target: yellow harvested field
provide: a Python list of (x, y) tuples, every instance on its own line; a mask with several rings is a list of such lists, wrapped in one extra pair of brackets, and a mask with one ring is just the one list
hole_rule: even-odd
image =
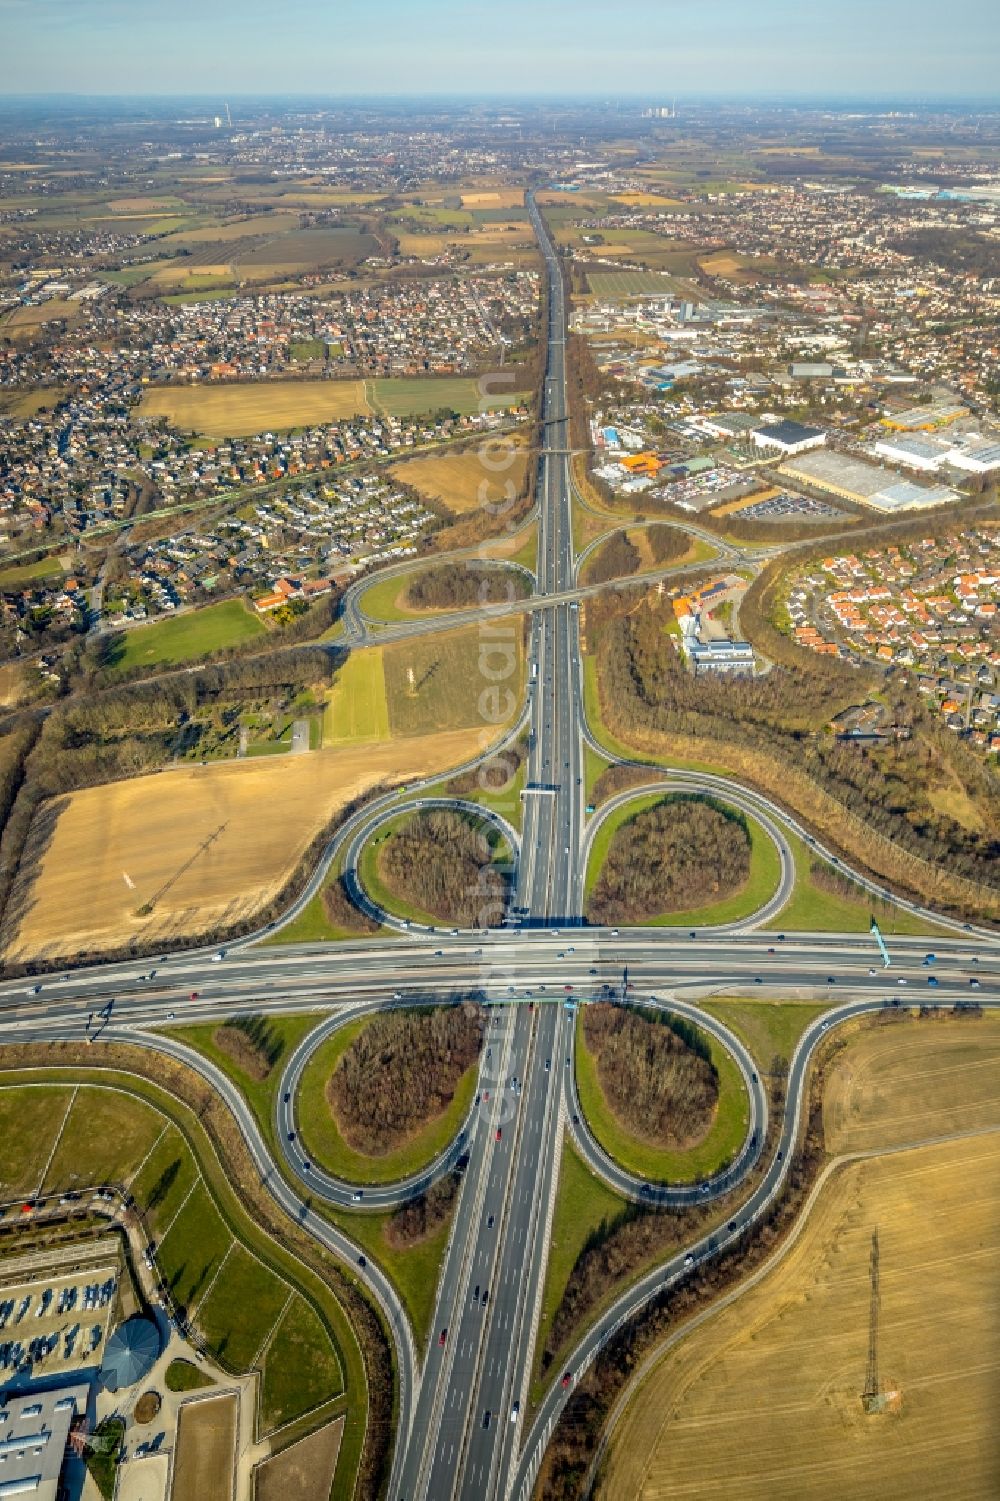
[(81, 316), (82, 309), (80, 303), (58, 298), (51, 298), (41, 303), (17, 307), (0, 320), (0, 327), (9, 332), (31, 329), (48, 322), (64, 319), (75, 320)]
[(742, 269), (747, 264), (747, 258), (737, 255), (730, 251), (721, 251), (699, 258), (699, 264), (702, 270), (709, 274), (729, 276)]
[(161, 211), (177, 212), (177, 201), (152, 197), (136, 196), (109, 200), (107, 207), (113, 213), (126, 214), (157, 213)]
[(235, 1395), (224, 1395), (186, 1402), (181, 1406), (178, 1421), (173, 1483), (171, 1493), (172, 1501), (204, 1501), (208, 1497), (228, 1497), (233, 1491), (237, 1424), (237, 1400)]
[(824, 1128), (828, 1152), (842, 1154), (904, 1144), (930, 1137), (1000, 1125), (1000, 1018), (989, 1012), (981, 1018), (941, 1019), (916, 1025), (897, 1024), (866, 1032), (855, 1040), (830, 1071), (824, 1099)]
[(528, 458), (516, 438), (492, 440), (464, 453), (412, 459), (393, 465), (391, 471), (396, 478), (412, 487), (424, 498), (438, 501), (455, 514), (463, 514), (478, 509), (486, 504), (518, 495), (523, 485)]
[(400, 254), (423, 258), (442, 254), (447, 249), (448, 241), (446, 236), (440, 233), (417, 234), (406, 231), (399, 231), (396, 235), (398, 242)]
[(462, 207), (467, 209), (482, 208), (510, 208), (524, 206), (524, 189), (504, 189), (492, 191), (485, 190), (463, 193), (461, 199)]
[(338, 420), (371, 413), (363, 380), (336, 381), (281, 381), (213, 386), (171, 386), (146, 390), (139, 410), (142, 417), (165, 417), (178, 428), (220, 438), (251, 435), (271, 429), (280, 431), (295, 427)]
[(663, 196), (653, 192), (626, 192), (613, 194), (614, 201), (634, 206), (677, 206), (682, 200)]
[[(995, 1295), (995, 1269), (1000, 1251), (1000, 1029), (992, 1020), (948, 1020), (892, 1025), (863, 1033), (839, 1057), (827, 1098), (828, 1138), (837, 1149), (862, 1150), (871, 1155), (835, 1159), (821, 1179), (799, 1231), (762, 1276), (665, 1353), (635, 1394), (613, 1436), (608, 1464), (597, 1494), (603, 1501), (722, 1501), (738, 1494), (742, 1501), (909, 1501), (925, 1497), (991, 1498), (1000, 1495), (1000, 1448), (994, 1438), (1000, 1399), (1000, 1304)], [(879, 1389), (884, 1410), (866, 1414), (862, 1404), (868, 1346), (871, 1238), (877, 1226), (880, 1255)]]
[(486, 725), (291, 757), (258, 758), (180, 768), (71, 794), (32, 880), (19, 894), (24, 911), (6, 957), (23, 959), (62, 956), (85, 950), (111, 950), (134, 938), (154, 942), (170, 937), (192, 937), (255, 913), (278, 893), (316, 833), (352, 800), (378, 785), (448, 770), (484, 749), (499, 731)]

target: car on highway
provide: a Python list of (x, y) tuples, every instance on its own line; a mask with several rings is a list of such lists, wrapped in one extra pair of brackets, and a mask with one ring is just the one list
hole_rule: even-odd
[(510, 1417), (511, 1423), (516, 1423), (520, 1409), (520, 1404), (518, 1400), (515, 1400), (512, 1405)]
[(937, 987), (939, 983), (938, 979), (935, 975), (930, 975), (927, 979), (927, 984), (930, 986)]
[(353, 1192), (352, 1197), (352, 1201), (356, 1203), (361, 1202), (363, 1198), (363, 1191), (359, 1189)]
[(221, 962), (225, 959), (227, 950), (222, 949), (212, 956), (211, 962), (216, 963)]
[(686, 1269), (694, 1265), (694, 1260), (693, 1254), (689, 1253), (684, 1257), (684, 1265)]
[(561, 1388), (566, 1389), (571, 1385), (572, 1379), (572, 1371), (566, 1371), (561, 1379)]
[(490, 1426), (492, 1414), (490, 1409), (486, 1409), (484, 1412), (482, 1425), (484, 1429), (488, 1429)]
[(499, 1126), (497, 1126), (495, 1134), (495, 1141), (499, 1143), (502, 1137), (502, 1128)]
[(287, 1104), (290, 1100), (290, 1091), (285, 1091), (283, 1095), (283, 1102)]
[(495, 1217), (492, 1213), (487, 1216), (487, 1229), (493, 1229), (495, 1222)]
[(440, 1332), (438, 1341), (439, 1345), (443, 1347), (446, 1343), (448, 1330), (447, 1327), (442, 1328)]

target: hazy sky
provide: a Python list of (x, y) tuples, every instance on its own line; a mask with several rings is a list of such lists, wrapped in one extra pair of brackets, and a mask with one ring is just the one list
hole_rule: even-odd
[(28, 0), (0, 0), (0, 89), (4, 92), (85, 92), (534, 93), (639, 94), (647, 97), (712, 93), (757, 93), (990, 96), (999, 94), (1000, 5), (990, 0), (778, 0), (418, 0)]

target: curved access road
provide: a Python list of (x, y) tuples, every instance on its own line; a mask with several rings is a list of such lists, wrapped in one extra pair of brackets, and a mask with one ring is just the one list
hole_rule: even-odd
[[(795, 878), (794, 857), (781, 826), (753, 795), (746, 793), (734, 783), (724, 795), (703, 783), (703, 778), (694, 784), (683, 776), (665, 770), (657, 780), (625, 790), (602, 803), (586, 826), (581, 853), (582, 870), (585, 878), (595, 838), (607, 818), (634, 800), (660, 793), (702, 793), (734, 807), (761, 826), (777, 851), (780, 867), (779, 883), (771, 896), (757, 909), (743, 918), (720, 924), (703, 921), (697, 925), (704, 932), (733, 933), (761, 926), (779, 913), (791, 896)], [(673, 926), (683, 926), (683, 920)]]
[(749, 1051), (727, 1027), (707, 1012), (675, 998), (666, 999), (650, 996), (643, 1003), (682, 1017), (715, 1039), (730, 1055), (738, 1068), (748, 1101), (748, 1123), (744, 1140), (735, 1159), (715, 1174), (699, 1180), (674, 1184), (649, 1180), (624, 1168), (601, 1146), (589, 1126), (577, 1092), (575, 1059), (576, 1029), (571, 1030), (571, 1041), (564, 1068), (564, 1101), (569, 1131), (576, 1147), (593, 1171), (618, 1193), (634, 1201), (666, 1208), (679, 1208), (712, 1201), (732, 1191), (755, 1166), (763, 1150), (767, 1134), (769, 1117), (766, 1091)]
[[(556, 1371), (524, 1440), (508, 1492), (514, 1501), (528, 1501), (552, 1432), (575, 1387), (605, 1345), (658, 1294), (670, 1291), (707, 1261), (736, 1242), (765, 1215), (783, 1191), (792, 1165), (802, 1123), (809, 1065), (819, 1043), (831, 1028), (852, 1018), (884, 1010), (891, 1002), (858, 998), (818, 1017), (804, 1030), (792, 1057), (787, 1082), (786, 1106), (774, 1154), (757, 1187), (723, 1227), (712, 1230), (651, 1271), (620, 1295), (570, 1351), (564, 1364)], [(981, 1003), (992, 1008), (1000, 1008), (999, 997)], [(561, 1380), (568, 1374), (570, 1382), (564, 1387)]]
[[(365, 888), (358, 864), (364, 847), (382, 825), (404, 814), (431, 809), (440, 809), (463, 812), (481, 822), (492, 825), (508, 842), (513, 856), (512, 888), (516, 886), (517, 868), (520, 855), (520, 835), (511, 823), (494, 809), (467, 799), (411, 796), (395, 800), (389, 805), (378, 809), (371, 818), (359, 822), (353, 832), (344, 854), (344, 882), (351, 900), (367, 915), (385, 927), (401, 932), (433, 933), (446, 928), (445, 922), (426, 923), (413, 919), (402, 918), (377, 902)], [(460, 929), (452, 928), (452, 933), (457, 934)]]

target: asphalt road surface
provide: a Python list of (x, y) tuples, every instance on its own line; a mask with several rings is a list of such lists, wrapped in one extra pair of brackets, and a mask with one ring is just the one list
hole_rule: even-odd
[[(381, 1305), (395, 1343), (399, 1373), (398, 1425), (389, 1501), (526, 1498), (553, 1425), (579, 1376), (616, 1329), (652, 1296), (745, 1229), (781, 1189), (796, 1139), (810, 1052), (836, 1021), (898, 1002), (1000, 1004), (1000, 946), (992, 933), (941, 918), (951, 938), (889, 940), (893, 968), (886, 973), (869, 934), (782, 934), (753, 930), (761, 915), (716, 931), (604, 930), (581, 927), (582, 881), (593, 827), (583, 835), (585, 723), (576, 603), (564, 363), (565, 311), (555, 255), (529, 196), (528, 210), (546, 260), (550, 290), (547, 364), (543, 400), (545, 447), (539, 458), (537, 595), (530, 605), (529, 704), (508, 739), (528, 728), (530, 744), (513, 928), (470, 933), (422, 931), (334, 945), (253, 946), (260, 933), (222, 949), (203, 947), (0, 985), (0, 1037), (7, 1041), (84, 1040), (124, 1040), (182, 1059), (200, 1071), (229, 1105), (267, 1188), (286, 1211), (350, 1263)], [(707, 1187), (647, 1186), (609, 1160), (580, 1122), (572, 1069), (573, 1017), (566, 1003), (626, 991), (682, 1011), (700, 993), (751, 994), (758, 983), (772, 996), (824, 998), (836, 1008), (808, 1027), (791, 1062), (779, 1147), (726, 1232), (716, 1231), (631, 1287), (581, 1340), (571, 1357), (566, 1387), (555, 1374), (527, 1435), (524, 1423), (561, 1142), (567, 1128), (596, 1171), (630, 1197), (671, 1201), (728, 1191), (758, 1160), (766, 1131), (767, 1103), (751, 1059), (724, 1027), (715, 1030), (736, 1059), (748, 1094), (748, 1135), (737, 1163)], [(295, 1124), (295, 1087), (310, 1052), (330, 1029), (374, 1006), (474, 996), (492, 1003), (478, 1096), (458, 1138), (422, 1173), (403, 1183), (358, 1192), (307, 1163)], [(406, 1313), (391, 1283), (352, 1242), (309, 1207), (317, 1199), (374, 1211), (413, 1195), (467, 1154), (427, 1351), (416, 1351)], [(275, 1123), (281, 1161), (275, 1160), (242, 1096), (223, 1072), (179, 1041), (151, 1030), (193, 1014), (200, 1020), (248, 1012), (301, 1012), (313, 1007), (322, 1026), (290, 1058), (277, 1097)], [(809, 837), (781, 808), (725, 779), (671, 771), (668, 782), (719, 792), (760, 819), (779, 849), (782, 875), (774, 913), (791, 890), (793, 870), (784, 829)], [(396, 794), (354, 814), (331, 842), (301, 896), (271, 930), (291, 920), (319, 890), (334, 855), (348, 843), (353, 858)], [(361, 586), (349, 595), (348, 639), (362, 639), (369, 629), (358, 608)], [(435, 620), (400, 627), (401, 633), (440, 628)]]

